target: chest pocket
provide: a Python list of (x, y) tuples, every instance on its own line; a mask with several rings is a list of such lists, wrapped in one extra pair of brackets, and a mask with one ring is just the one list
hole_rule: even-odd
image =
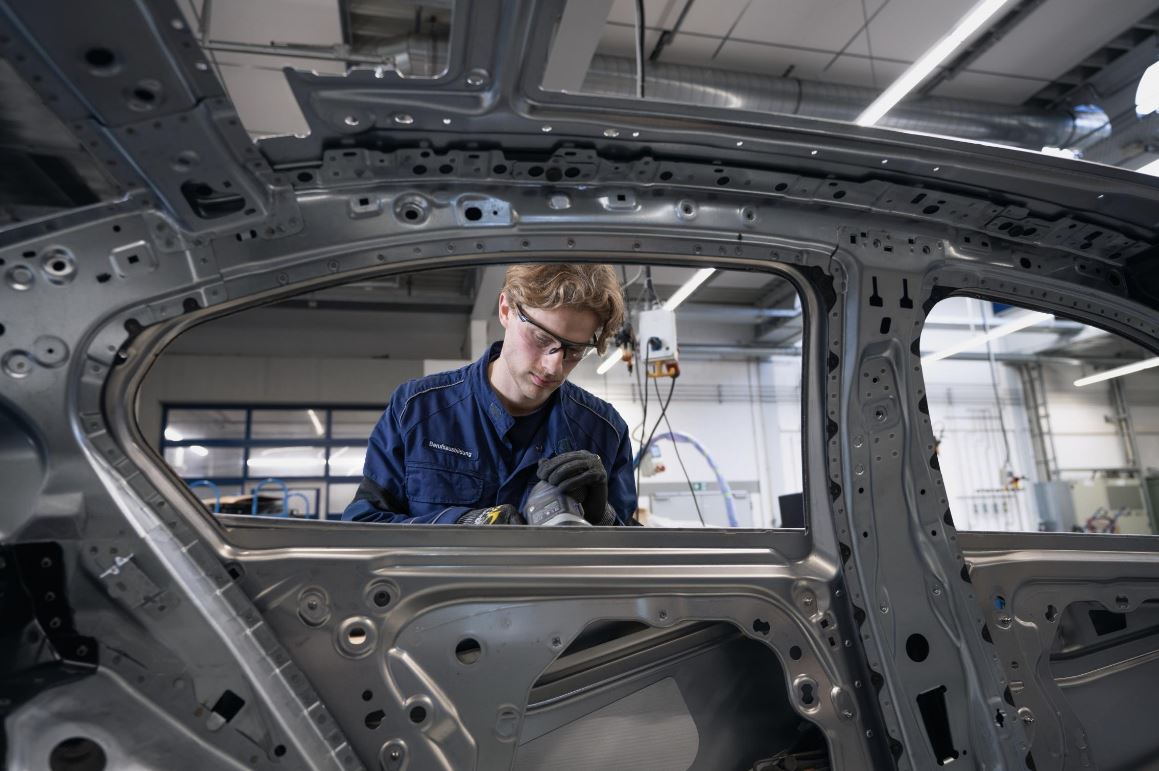
[(483, 480), (473, 474), (425, 464), (410, 464), (406, 470), (406, 489), (408, 501), (449, 505), (461, 505), (472, 506), (478, 503), (483, 493)]

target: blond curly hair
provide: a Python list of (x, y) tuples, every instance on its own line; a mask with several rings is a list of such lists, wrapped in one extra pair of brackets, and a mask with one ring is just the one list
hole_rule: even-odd
[(593, 264), (517, 264), (507, 268), (502, 292), (506, 294), (512, 304), (518, 303), (526, 307), (549, 310), (565, 307), (592, 311), (601, 322), (595, 338), (598, 353), (602, 355), (606, 351), (608, 339), (620, 329), (624, 321), (625, 311), (620, 282), (613, 268), (609, 265)]

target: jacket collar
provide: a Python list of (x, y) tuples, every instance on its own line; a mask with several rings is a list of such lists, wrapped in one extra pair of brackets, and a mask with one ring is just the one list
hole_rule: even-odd
[(492, 344), (477, 361), (470, 366), (471, 371), (468, 380), (477, 402), (494, 426), (500, 436), (505, 436), (507, 431), (514, 425), (514, 419), (504, 408), (490, 384), (487, 375), (488, 365), (499, 356), (502, 346), (502, 340)]

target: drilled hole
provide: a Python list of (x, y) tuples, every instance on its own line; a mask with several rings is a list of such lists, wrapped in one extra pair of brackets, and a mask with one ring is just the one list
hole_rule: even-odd
[(53, 747), (48, 759), (48, 766), (51, 771), (101, 771), (106, 767), (107, 757), (101, 746), (94, 741), (86, 737), (71, 737), (60, 742)]
[(481, 647), (478, 641), (473, 638), (465, 638), (457, 644), (455, 651), (455, 655), (462, 664), (469, 665), (475, 663), (481, 656)]
[(95, 71), (104, 74), (113, 71), (117, 66), (117, 57), (111, 50), (101, 47), (98, 47), (87, 50), (84, 56), (86, 63)]
[(132, 96), (138, 101), (145, 104), (152, 104), (157, 98), (157, 94), (151, 89), (142, 86), (138, 86), (132, 90)]
[(906, 652), (909, 658), (915, 662), (921, 662), (925, 661), (929, 654), (930, 650), (929, 644), (926, 638), (920, 634), (916, 633), (911, 635), (907, 638), (906, 645)]

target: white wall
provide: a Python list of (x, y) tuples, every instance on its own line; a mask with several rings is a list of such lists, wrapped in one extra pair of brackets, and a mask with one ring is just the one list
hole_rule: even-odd
[[(777, 359), (766, 362), (728, 361), (683, 361), (667, 414), (672, 430), (693, 436), (705, 448), (730, 486), (741, 486), (758, 491), (757, 514), (759, 526), (776, 526), (780, 521), (777, 496), (802, 491), (800, 360)], [(633, 448), (637, 453), (643, 438), (639, 425), (644, 415), (636, 378), (621, 363), (603, 376), (595, 375), (596, 362), (583, 362), (572, 375), (572, 380), (613, 405), (633, 430)], [(647, 494), (651, 486), (686, 482), (671, 441), (659, 443), (666, 470), (641, 481), (641, 494)], [(707, 461), (691, 445), (680, 443), (679, 452), (691, 481), (712, 484), (717, 480)], [(664, 379), (649, 382), (647, 424), (649, 434), (660, 415), (660, 407), (672, 381)], [(667, 432), (667, 426), (661, 422), (657, 435)]]

